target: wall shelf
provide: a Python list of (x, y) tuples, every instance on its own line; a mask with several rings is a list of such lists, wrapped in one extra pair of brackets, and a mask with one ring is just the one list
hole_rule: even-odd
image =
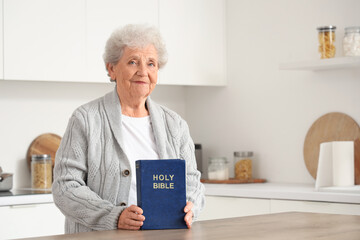
[(359, 68), (360, 70), (360, 56), (355, 56), (357, 57), (340, 57), (328, 59), (322, 59), (306, 61), (291, 62), (281, 63), (279, 65), (279, 69), (282, 70), (303, 70), (314, 71), (327, 70), (338, 69)]

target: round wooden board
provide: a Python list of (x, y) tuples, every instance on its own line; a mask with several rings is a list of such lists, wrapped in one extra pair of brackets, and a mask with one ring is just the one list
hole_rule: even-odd
[(47, 154), (51, 155), (52, 162), (54, 167), (55, 157), (56, 152), (58, 149), (61, 141), (61, 137), (55, 134), (51, 133), (45, 133), (35, 138), (30, 145), (28, 149), (26, 158), (28, 165), (30, 171), (31, 169), (31, 156), (35, 154)]
[(304, 153), (304, 160), (307, 168), (312, 177), (316, 179), (317, 170), (319, 153), (320, 143), (326, 142), (337, 141), (354, 141), (360, 137), (360, 128), (358, 124), (349, 116), (343, 113), (333, 112), (334, 113), (329, 113), (322, 116), (314, 122), (307, 133), (304, 144), (303, 155)]

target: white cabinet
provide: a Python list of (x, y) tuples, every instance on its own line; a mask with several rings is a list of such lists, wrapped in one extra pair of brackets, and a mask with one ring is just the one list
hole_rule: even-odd
[(109, 80), (102, 57), (103, 55), (106, 42), (113, 30), (124, 25), (129, 24), (146, 23), (152, 25), (158, 26), (158, 0), (140, 0), (130, 1), (108, 0), (87, 0), (86, 5), (86, 33), (87, 45), (86, 49), (87, 55), (87, 81), (94, 82), (109, 82)]
[(29, 80), (52, 81), (78, 81), (85, 78), (85, 0), (4, 0), (4, 79), (9, 80)]
[(335, 203), (325, 202), (303, 201), (277, 200), (271, 200), (271, 212), (274, 213), (294, 211), (303, 212), (328, 213), (335, 214), (360, 215), (360, 204), (353, 204)]
[(180, 1), (176, 0), (159, 0), (159, 16), (160, 30), (165, 40), (169, 54), (169, 59), (167, 65), (160, 72), (159, 84), (194, 85), (210, 85), (219, 86), (226, 84), (226, 71), (225, 20), (225, 1), (221, 0), (184, 0)]
[(22, 238), (43, 236), (50, 235), (64, 234), (64, 226), (65, 218), (63, 215), (53, 203), (49, 203), (45, 204), (25, 205), (10, 206), (0, 207), (0, 239), (7, 239)]
[(226, 218), (246, 216), (274, 213), (297, 211), (295, 212), (302, 212), (325, 213), (335, 214), (360, 215), (360, 204), (347, 204), (343, 203), (321, 202), (310, 201), (290, 200), (264, 199), (254, 198), (224, 197), (219, 196), (206, 196), (206, 203), (205, 207), (201, 213), (198, 220), (206, 220)]
[(270, 213), (270, 203), (268, 199), (254, 199), (246, 198), (226, 197), (222, 197), (206, 196), (206, 203), (205, 207), (201, 213), (198, 220), (200, 221), (205, 220), (217, 219), (226, 218), (255, 215), (266, 214)]
[(109, 82), (102, 57), (106, 41), (115, 28), (131, 23), (146, 23), (159, 27), (168, 49), (169, 59), (167, 66), (159, 72), (159, 84), (182, 85), (198, 85), (221, 86), (226, 84), (226, 63), (225, 0), (199, 0), (195, 1), (187, 0), (137, 0), (131, 1), (117, 0), (3, 0), (3, 13), (3, 36), (0, 40), (0, 46), (2, 39), (4, 48), (3, 67), (4, 79), (11, 80), (56, 81), (81, 82), (98, 82), (105, 83)]

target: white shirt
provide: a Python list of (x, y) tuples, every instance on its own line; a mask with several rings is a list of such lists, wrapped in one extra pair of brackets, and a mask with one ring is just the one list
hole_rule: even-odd
[(138, 118), (131, 117), (122, 115), (122, 130), (124, 142), (124, 150), (129, 160), (131, 168), (131, 183), (128, 202), (127, 206), (137, 205), (136, 180), (136, 174), (135, 161), (140, 159), (144, 160), (155, 159), (159, 159), (159, 157), (155, 142), (155, 140), (150, 119), (150, 116)]

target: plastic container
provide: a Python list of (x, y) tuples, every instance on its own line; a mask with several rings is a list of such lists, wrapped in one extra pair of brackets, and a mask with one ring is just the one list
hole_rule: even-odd
[(34, 189), (42, 189), (47, 190), (51, 189), (52, 183), (52, 165), (51, 156), (46, 154), (42, 155), (32, 155), (31, 168), (31, 187)]
[(208, 167), (208, 176), (209, 180), (228, 180), (229, 178), (229, 169), (227, 159), (224, 157), (211, 157), (210, 159), (210, 163)]
[(336, 50), (335, 43), (335, 34), (336, 26), (322, 26), (317, 28), (318, 32), (318, 37), (319, 45), (318, 49), (320, 54), (321, 59), (331, 58), (335, 57)]
[(352, 27), (347, 27), (345, 28), (345, 32), (343, 40), (343, 51), (345, 56), (360, 56), (360, 26), (354, 26)]
[(234, 164), (235, 164), (234, 168), (235, 174), (235, 178), (243, 180), (248, 180), (252, 179), (252, 166), (253, 156), (253, 152), (247, 151), (243, 152), (234, 152)]

